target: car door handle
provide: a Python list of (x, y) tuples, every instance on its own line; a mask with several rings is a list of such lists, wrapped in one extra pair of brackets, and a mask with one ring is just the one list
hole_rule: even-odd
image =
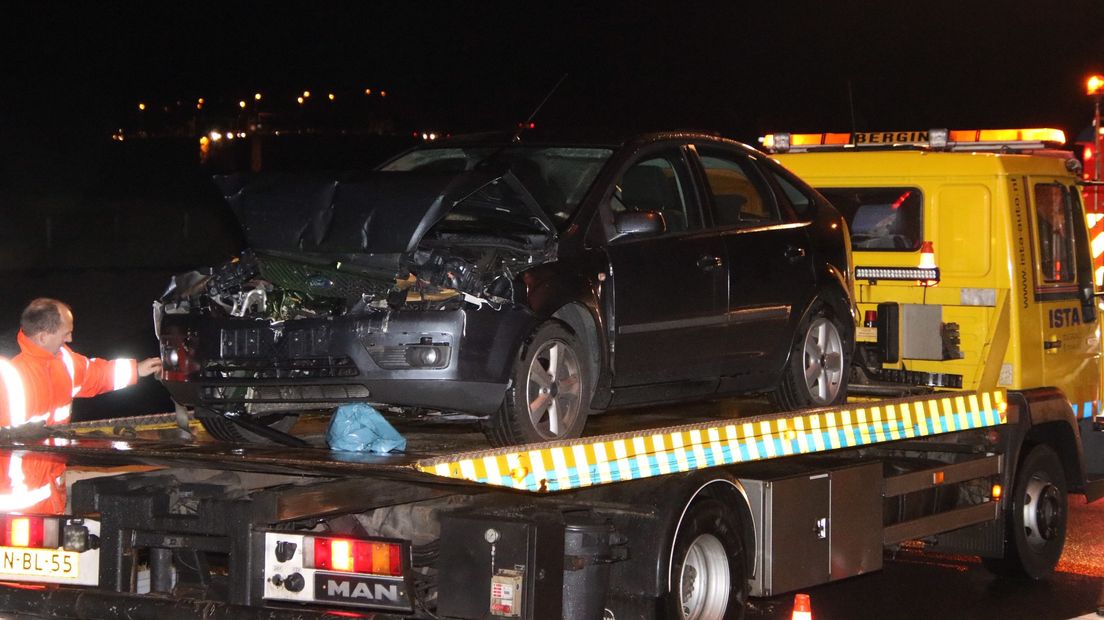
[(791, 262), (795, 262), (805, 257), (806, 253), (805, 248), (790, 245), (785, 248), (784, 253), (785, 258)]
[(1049, 353), (1056, 353), (1058, 349), (1062, 347), (1062, 340), (1055, 338), (1054, 339), (1043, 342), (1043, 346), (1045, 351)]
[(723, 261), (720, 256), (702, 255), (696, 262), (696, 266), (703, 271), (710, 271), (719, 268), (723, 266)]

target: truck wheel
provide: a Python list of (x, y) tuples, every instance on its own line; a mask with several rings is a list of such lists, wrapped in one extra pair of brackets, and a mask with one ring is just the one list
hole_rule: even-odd
[(789, 355), (789, 360), (773, 397), (775, 404), (783, 409), (794, 409), (813, 406), (828, 406), (841, 403), (845, 400), (850, 361), (850, 332), (833, 310), (832, 306), (818, 299), (800, 325)]
[(748, 594), (745, 553), (738, 523), (719, 501), (710, 498), (696, 501), (690, 506), (679, 528), (673, 548), (671, 568), (668, 617), (686, 620), (743, 619)]
[(1062, 552), (1066, 535), (1068, 500), (1065, 476), (1060, 460), (1052, 448), (1046, 445), (1037, 445), (1029, 451), (1020, 464), (1011, 498), (1012, 504), (1007, 512), (1006, 527), (1005, 557), (996, 559), (987, 558), (983, 562), (990, 571), (1002, 576), (1025, 577), (1034, 580), (1046, 578), (1054, 571)]
[(589, 394), (589, 380), (585, 354), (576, 336), (559, 323), (550, 322), (541, 325), (521, 348), (510, 387), (506, 393), (503, 406), (484, 423), (484, 432), (492, 445), (501, 446), (580, 437), (585, 424), (589, 406), (584, 396)]
[[(244, 429), (223, 417), (220, 413), (210, 409), (196, 406), (195, 416), (209, 436), (221, 441), (233, 443), (272, 443), (268, 439)], [(268, 414), (251, 417), (252, 421), (285, 433), (289, 431), (298, 419), (298, 414)]]

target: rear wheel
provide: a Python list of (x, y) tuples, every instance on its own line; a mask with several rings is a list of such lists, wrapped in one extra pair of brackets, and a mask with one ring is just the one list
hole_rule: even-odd
[(534, 332), (519, 352), (511, 385), (508, 389), (502, 407), (484, 423), (484, 433), (493, 445), (501, 446), (580, 437), (588, 415), (589, 381), (585, 352), (574, 334), (561, 324), (550, 322), (542, 325)]
[(1003, 558), (985, 559), (985, 566), (997, 575), (1021, 577), (1037, 580), (1047, 577), (1054, 571), (1062, 552), (1066, 534), (1068, 510), (1068, 499), (1065, 476), (1059, 458), (1052, 448), (1046, 445), (1038, 445), (1030, 450), (1020, 464), (1011, 498), (1012, 504), (1007, 513), (1006, 526), (1005, 554)]
[[(269, 439), (245, 429), (230, 421), (219, 412), (208, 408), (196, 407), (195, 416), (209, 435), (221, 441), (233, 443), (273, 443)], [(281, 413), (252, 416), (248, 418), (251, 422), (263, 425), (280, 432), (287, 433), (294, 425), (298, 418), (298, 414), (285, 414)]]
[(743, 617), (748, 595), (745, 553), (737, 522), (718, 500), (706, 498), (694, 502), (689, 508), (679, 528), (673, 548), (671, 568), (668, 617), (684, 620), (738, 619)]
[(818, 299), (800, 324), (789, 355), (789, 360), (773, 397), (776, 404), (783, 409), (794, 409), (813, 406), (828, 406), (842, 403), (846, 396), (849, 368), (851, 361), (850, 335), (851, 331), (828, 303)]

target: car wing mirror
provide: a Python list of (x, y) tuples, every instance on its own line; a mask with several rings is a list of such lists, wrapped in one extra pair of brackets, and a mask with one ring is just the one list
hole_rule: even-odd
[(658, 211), (629, 211), (616, 214), (614, 221), (615, 234), (611, 241), (628, 237), (647, 236), (660, 234), (666, 231), (666, 222), (663, 214)]

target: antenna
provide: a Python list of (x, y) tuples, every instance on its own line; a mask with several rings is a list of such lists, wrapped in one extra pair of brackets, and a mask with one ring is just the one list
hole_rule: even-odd
[(568, 74), (564, 73), (554, 86), (550, 90), (532, 112), (523, 124), (523, 128), (528, 126), (533, 120), (545, 104), (565, 80), (568, 76)]
[(851, 129), (853, 135), (857, 130), (855, 116), (854, 103), (852, 86), (852, 82), (849, 78), (847, 81), (847, 87), (849, 103), (849, 107), (851, 122)]

